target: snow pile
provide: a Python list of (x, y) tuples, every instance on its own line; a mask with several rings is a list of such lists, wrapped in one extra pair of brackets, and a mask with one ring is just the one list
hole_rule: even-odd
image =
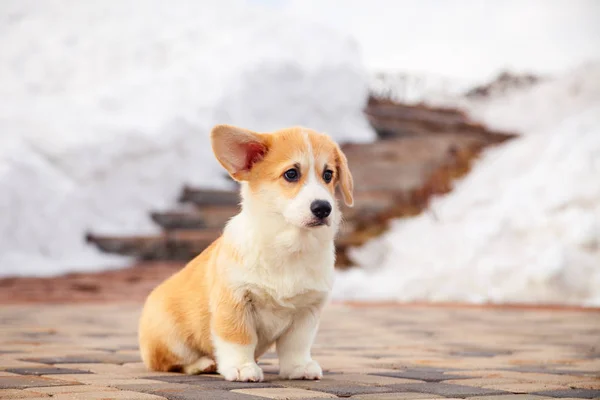
[(335, 297), (348, 299), (389, 300), (411, 301), (416, 300), (483, 302), (567, 303), (600, 306), (600, 65), (590, 65), (568, 76), (485, 102), (470, 105), (474, 114), (494, 127), (518, 130), (527, 134), (498, 148), (488, 151), (467, 177), (458, 183), (452, 193), (432, 201), (433, 213), (425, 213), (417, 217), (395, 221), (388, 233), (357, 250), (351, 255), (366, 268), (339, 274), (335, 287)]
[(362, 117), (362, 108), (367, 96), (367, 79), (355, 44), (348, 36), (334, 33), (310, 23), (284, 18), (274, 11), (252, 7), (239, 0), (225, 0), (211, 6), (196, 1), (154, 2), (131, 0), (117, 2), (91, 2), (11, 0), (2, 2), (0, 17), (0, 223), (0, 275), (47, 275), (121, 265), (125, 259), (103, 255), (83, 242), (86, 231), (123, 234), (155, 231), (147, 212), (172, 206), (183, 183), (217, 187), (227, 185), (209, 147), (208, 132), (214, 123), (231, 122), (261, 131), (293, 124), (302, 124), (327, 132), (341, 140), (367, 141), (375, 137)]

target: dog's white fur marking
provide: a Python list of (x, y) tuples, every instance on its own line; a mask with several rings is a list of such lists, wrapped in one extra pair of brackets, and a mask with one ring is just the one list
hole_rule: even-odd
[(227, 342), (221, 339), (213, 332), (212, 338), (215, 349), (215, 355), (217, 359), (218, 367), (218, 371), (226, 380), (233, 381), (262, 381), (264, 378), (262, 369), (257, 364), (255, 360), (256, 341), (248, 345), (241, 345)]

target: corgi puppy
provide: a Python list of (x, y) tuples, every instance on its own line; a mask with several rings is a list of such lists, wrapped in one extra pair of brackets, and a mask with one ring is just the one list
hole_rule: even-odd
[(257, 364), (258, 357), (275, 344), (280, 366), (280, 376), (285, 379), (322, 379), (322, 368), (311, 358), (311, 347), (317, 330), (320, 314), (332, 288), (335, 256), (334, 239), (341, 217), (335, 197), (335, 187), (339, 185), (346, 205), (353, 206), (353, 182), (346, 158), (336, 143), (326, 135), (305, 128), (295, 127), (268, 134), (257, 133), (233, 126), (218, 125), (211, 132), (212, 149), (219, 162), (241, 186), (241, 211), (227, 223), (222, 236), (182, 269), (156, 288), (147, 299), (140, 319), (139, 338), (142, 360), (151, 371), (182, 371), (190, 375), (217, 371), (228, 381), (263, 381), (263, 372)]

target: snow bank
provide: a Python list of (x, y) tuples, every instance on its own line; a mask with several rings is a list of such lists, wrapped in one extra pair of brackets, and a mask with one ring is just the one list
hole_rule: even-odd
[(452, 193), (432, 201), (432, 212), (413, 218), (395, 221), (387, 234), (354, 251), (352, 257), (365, 267), (338, 274), (334, 297), (347, 299), (412, 301), (417, 300), (487, 302), (563, 303), (600, 306), (600, 65), (589, 65), (568, 76), (485, 102), (470, 105), (474, 115), (493, 126), (521, 131), (527, 134), (487, 153), (466, 178), (458, 183)]
[(197, 1), (153, 2), (130, 0), (118, 2), (92, 2), (13, 0), (0, 5), (0, 275), (51, 275), (69, 271), (99, 269), (123, 264), (126, 259), (102, 255), (83, 242), (86, 230), (118, 234), (152, 232), (156, 229), (149, 220), (148, 211), (172, 206), (183, 183), (217, 187), (227, 185), (209, 147), (208, 132), (214, 123), (231, 122), (262, 131), (292, 124), (301, 124), (324, 130), (340, 140), (368, 141), (374, 137), (360, 112), (367, 95), (367, 81), (356, 46), (348, 36), (330, 32), (314, 24), (283, 17), (274, 11), (249, 6), (242, 1), (226, 0), (209, 6)]

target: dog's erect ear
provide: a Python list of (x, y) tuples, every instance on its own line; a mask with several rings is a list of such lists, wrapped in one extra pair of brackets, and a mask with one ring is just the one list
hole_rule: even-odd
[(344, 201), (347, 206), (352, 207), (354, 203), (353, 196), (353, 178), (349, 170), (347, 158), (338, 145), (336, 145), (336, 155), (337, 171), (339, 179), (338, 182), (340, 186)]
[(265, 136), (245, 129), (227, 125), (216, 125), (211, 132), (211, 142), (213, 151), (217, 159), (235, 180), (240, 181), (247, 180), (250, 172), (254, 164), (262, 159), (268, 150), (267, 143)]

